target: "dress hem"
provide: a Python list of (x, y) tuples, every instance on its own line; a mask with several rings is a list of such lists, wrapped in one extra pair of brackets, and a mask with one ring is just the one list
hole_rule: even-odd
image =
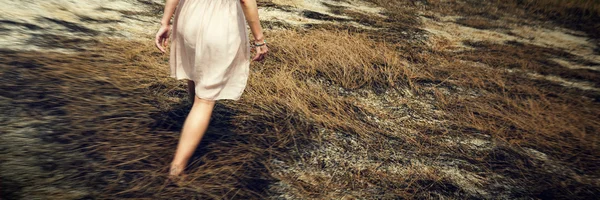
[[(198, 92), (196, 90), (195, 92), (195, 96), (201, 99), (210, 101), (225, 100), (229, 100), (238, 101), (241, 97), (242, 92), (243, 94), (243, 89), (239, 96), (236, 98), (229, 98), (223, 97), (211, 98), (200, 96)], [(196, 83), (195, 81), (188, 77), (179, 77), (175, 75), (170, 75), (171, 78), (175, 78), (177, 80), (187, 80), (194, 81), (194, 83)]]

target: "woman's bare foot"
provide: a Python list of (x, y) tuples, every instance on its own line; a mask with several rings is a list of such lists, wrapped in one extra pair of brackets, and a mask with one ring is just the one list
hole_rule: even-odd
[(168, 178), (171, 180), (176, 182), (182, 180), (184, 176), (183, 172), (185, 168), (183, 165), (171, 164), (169, 171), (169, 173)]

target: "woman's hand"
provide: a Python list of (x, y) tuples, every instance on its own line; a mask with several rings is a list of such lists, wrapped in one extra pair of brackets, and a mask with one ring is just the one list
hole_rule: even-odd
[(252, 60), (253, 61), (262, 61), (266, 55), (268, 51), (268, 48), (266, 44), (262, 46), (259, 46), (255, 47), (256, 54)]
[(155, 40), (155, 44), (158, 49), (163, 53), (166, 53), (165, 47), (168, 45), (169, 34), (170, 30), (170, 25), (162, 25), (161, 27), (156, 34)]

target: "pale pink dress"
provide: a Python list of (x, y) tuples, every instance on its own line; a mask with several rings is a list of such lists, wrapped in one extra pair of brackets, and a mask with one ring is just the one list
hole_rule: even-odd
[(245, 89), (249, 75), (250, 55), (250, 46), (248, 39), (245, 17), (239, 0), (180, 0), (175, 13), (171, 37), (170, 58), (171, 77), (178, 79), (187, 79), (195, 82), (195, 94), (200, 98), (210, 100), (227, 99), (238, 100)]

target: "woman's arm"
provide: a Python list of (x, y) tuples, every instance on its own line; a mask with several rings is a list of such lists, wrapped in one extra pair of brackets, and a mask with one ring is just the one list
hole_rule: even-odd
[(264, 37), (258, 14), (258, 10), (256, 0), (240, 0), (242, 5), (243, 11), (247, 21), (255, 40), (255, 42), (259, 42), (263, 43)]
[(161, 24), (162, 26), (169, 25), (172, 17), (179, 2), (179, 0), (166, 0), (163, 16), (161, 22)]
[(155, 44), (158, 49), (162, 52), (164, 53), (167, 51), (163, 48), (168, 45), (168, 40), (170, 28), (170, 22), (172, 17), (179, 2), (179, 0), (166, 0), (163, 16), (161, 22), (161, 27), (158, 31), (155, 38)]
[[(265, 40), (259, 18), (258, 14), (258, 10), (256, 0), (241, 0), (242, 7), (244, 14), (252, 33), (254, 37), (254, 44), (262, 44)], [(265, 45), (256, 47), (256, 55), (253, 59), (254, 61), (258, 61), (262, 60), (268, 51), (268, 47)]]

